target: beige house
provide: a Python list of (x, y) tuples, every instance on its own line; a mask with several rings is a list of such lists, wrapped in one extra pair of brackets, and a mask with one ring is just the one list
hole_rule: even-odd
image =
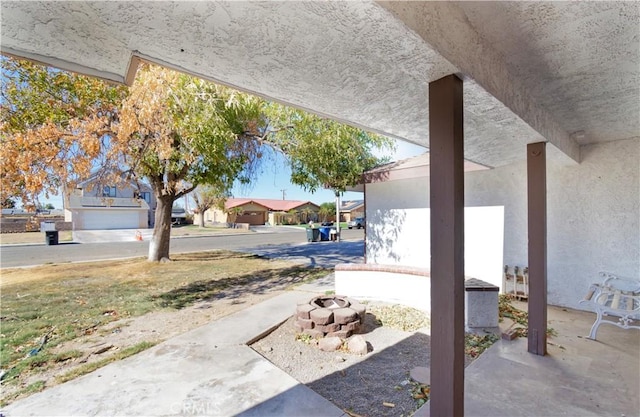
[(237, 198), (231, 198), (226, 201), (224, 211), (218, 208), (210, 209), (205, 212), (205, 222), (218, 223), (246, 223), (252, 225), (256, 225), (292, 223), (305, 223), (310, 220), (317, 220), (319, 208), (321, 207), (309, 201), (265, 199)]
[(341, 201), (340, 207), (340, 211), (341, 221), (345, 221), (348, 222), (356, 218), (365, 216), (365, 200), (347, 200), (345, 201)]

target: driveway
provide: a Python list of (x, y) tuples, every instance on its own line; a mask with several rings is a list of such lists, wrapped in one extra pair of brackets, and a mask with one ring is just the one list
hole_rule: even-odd
[(333, 268), (336, 264), (343, 263), (360, 263), (364, 261), (364, 244), (363, 240), (344, 240), (340, 242), (320, 242), (296, 244), (287, 244), (269, 245), (247, 248), (245, 251), (269, 258), (276, 258), (283, 259), (298, 263), (327, 268)]

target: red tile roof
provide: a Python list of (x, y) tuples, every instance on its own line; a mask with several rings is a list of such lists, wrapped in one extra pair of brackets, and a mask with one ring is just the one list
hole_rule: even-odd
[(310, 201), (290, 200), (267, 199), (245, 198), (228, 198), (225, 204), (225, 209), (241, 206), (252, 203), (262, 206), (271, 211), (288, 211), (309, 204), (319, 208), (320, 207)]

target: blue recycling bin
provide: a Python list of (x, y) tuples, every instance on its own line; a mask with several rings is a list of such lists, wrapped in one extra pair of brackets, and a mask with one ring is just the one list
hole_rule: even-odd
[(330, 233), (331, 227), (321, 227), (319, 228), (320, 234), (320, 240), (323, 241), (329, 241), (330, 237)]

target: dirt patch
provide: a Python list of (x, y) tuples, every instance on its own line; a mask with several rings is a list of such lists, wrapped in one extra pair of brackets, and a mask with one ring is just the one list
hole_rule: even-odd
[[(294, 325), (295, 317), (289, 319), (267, 336), (251, 345), (253, 349), (293, 377), (336, 405), (352, 417), (379, 416), (410, 416), (428, 400), (430, 386), (413, 380), (409, 373), (416, 367), (430, 367), (430, 321), (428, 316), (421, 311), (408, 307), (380, 302), (368, 302), (364, 324), (357, 333), (365, 338), (369, 346), (369, 352), (362, 356), (349, 353), (345, 348), (332, 352), (320, 351), (316, 342), (307, 337), (300, 337)], [(465, 352), (465, 367), (474, 361), (495, 339), (485, 341), (486, 336), (476, 336), (467, 334), (468, 341)], [(477, 348), (477, 344), (483, 344), (482, 349)]]
[[(339, 407), (352, 415), (371, 416), (409, 416), (417, 409), (417, 401), (412, 397), (417, 385), (408, 374), (414, 367), (423, 366), (430, 367), (430, 338), (426, 327), (411, 331), (401, 330), (402, 326), (381, 325), (373, 307), (386, 305), (381, 303), (369, 303), (364, 325), (359, 333), (368, 342), (370, 352), (365, 356), (355, 355), (343, 350), (332, 352), (323, 352), (312, 342), (296, 341), (296, 332), (291, 318), (269, 335), (253, 344), (252, 348), (290, 375)], [(398, 313), (421, 320), (420, 315), (405, 308), (395, 308)]]

